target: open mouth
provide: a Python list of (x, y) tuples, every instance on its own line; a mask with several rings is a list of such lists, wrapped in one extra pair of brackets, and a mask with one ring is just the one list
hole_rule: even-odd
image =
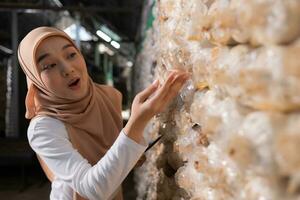
[(72, 80), (70, 84), (67, 86), (72, 87), (77, 86), (80, 80), (80, 78), (79, 78)]

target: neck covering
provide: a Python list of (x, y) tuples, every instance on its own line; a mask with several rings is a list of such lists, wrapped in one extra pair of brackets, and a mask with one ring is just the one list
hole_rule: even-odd
[[(91, 165), (95, 165), (103, 156), (112, 145), (122, 128), (121, 107), (121, 93), (111, 87), (94, 83), (91, 78), (87, 78), (88, 82), (88, 94), (80, 100), (72, 100), (58, 96), (47, 90), (42, 81), (38, 70), (35, 58), (36, 50), (39, 44), (45, 39), (51, 36), (56, 36), (65, 38), (78, 50), (79, 56), (83, 56), (70, 37), (62, 31), (51, 27), (40, 27), (29, 32), (21, 42), (18, 49), (18, 59), (27, 79), (27, 84), (28, 90), (25, 101), (26, 109), (25, 117), (31, 119), (37, 116), (49, 116), (61, 120), (65, 125), (71, 142), (73, 146)], [(82, 199), (77, 193), (75, 199)], [(123, 199), (119, 193), (117, 199)], [(88, 77), (88, 74), (83, 75)]]

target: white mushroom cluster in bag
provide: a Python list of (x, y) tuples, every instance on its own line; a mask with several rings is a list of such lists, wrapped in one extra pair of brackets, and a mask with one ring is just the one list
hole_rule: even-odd
[[(147, 161), (136, 173), (138, 199), (180, 200), (184, 199), (203, 200), (259, 200), (300, 200), (300, 30), (300, 0), (157, 0), (154, 11), (155, 17), (154, 25), (144, 43), (144, 48), (137, 58), (146, 57), (139, 60), (140, 73), (149, 71), (149, 62), (151, 62), (153, 77), (147, 79), (165, 80), (169, 70), (178, 69), (191, 72), (191, 78), (183, 88), (178, 96), (165, 112), (157, 116), (147, 128), (145, 134), (150, 141), (163, 134), (162, 140), (146, 153)], [(144, 79), (140, 79), (139, 85), (147, 85)]]

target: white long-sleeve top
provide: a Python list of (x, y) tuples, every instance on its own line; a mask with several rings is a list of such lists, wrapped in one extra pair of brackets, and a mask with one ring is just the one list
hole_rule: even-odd
[(112, 198), (112, 194), (117, 190), (121, 183), (136, 163), (145, 150), (147, 146), (139, 144), (128, 137), (122, 131), (112, 146), (96, 165), (91, 166), (86, 159), (82, 157), (77, 150), (73, 148), (64, 125), (60, 120), (45, 116), (40, 116), (31, 120), (28, 130), (28, 139), (31, 147), (40, 157), (46, 164), (55, 176), (52, 186), (50, 197), (51, 200), (72, 200), (73, 193), (72, 189), (79, 193), (82, 196), (90, 200), (106, 200)]

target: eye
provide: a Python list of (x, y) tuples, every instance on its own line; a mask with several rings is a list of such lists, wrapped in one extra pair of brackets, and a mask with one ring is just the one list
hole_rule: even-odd
[(42, 66), (42, 71), (51, 69), (52, 68), (56, 66), (56, 63), (51, 63), (53, 64), (47, 64)]
[(76, 56), (76, 52), (72, 52), (74, 53), (70, 53), (68, 56), (69, 59), (74, 58)]

